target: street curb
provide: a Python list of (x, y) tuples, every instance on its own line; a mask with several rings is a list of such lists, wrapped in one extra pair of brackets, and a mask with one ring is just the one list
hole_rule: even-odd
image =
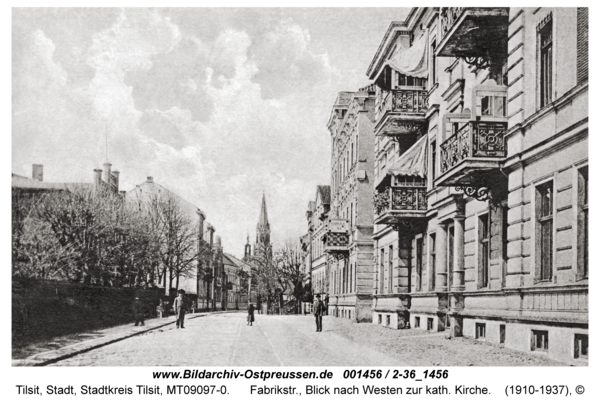
[[(155, 330), (168, 325), (176, 323), (176, 320), (168, 320), (170, 321), (157, 325), (148, 327), (142, 330), (134, 330), (121, 333), (116, 336), (107, 336), (82, 342), (69, 346), (46, 352), (38, 353), (25, 359), (12, 360), (12, 367), (24, 367), (28, 366), (33, 367), (40, 367), (55, 363), (68, 358), (127, 339), (128, 338), (143, 334), (149, 331)], [(193, 319), (205, 316), (219, 314), (245, 312), (242, 310), (234, 310), (230, 311), (203, 312), (195, 314), (188, 314), (187, 319)], [(52, 356), (53, 352), (57, 356)], [(42, 357), (38, 359), (35, 357)]]

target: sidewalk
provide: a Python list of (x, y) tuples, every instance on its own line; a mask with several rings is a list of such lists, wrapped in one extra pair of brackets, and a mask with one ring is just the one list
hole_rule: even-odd
[[(135, 336), (176, 323), (175, 315), (164, 318), (153, 318), (145, 320), (145, 326), (133, 326), (133, 322), (128, 324), (90, 332), (86, 332), (68, 336), (58, 337), (49, 342), (39, 342), (19, 350), (16, 354), (13, 349), (13, 355), (12, 366), (45, 366), (73, 356)], [(231, 310), (227, 311), (206, 312), (198, 313), (190, 313), (186, 314), (186, 320), (216, 314), (238, 312), (245, 312), (238, 310)]]

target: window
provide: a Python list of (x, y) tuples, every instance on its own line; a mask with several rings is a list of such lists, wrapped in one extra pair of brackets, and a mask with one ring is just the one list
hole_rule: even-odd
[(390, 245), (388, 249), (389, 249), (388, 260), (388, 293), (393, 293), (393, 261), (394, 255), (393, 251), (394, 251), (393, 245)]
[(502, 271), (501, 286), (504, 287), (506, 286), (507, 260), (508, 262), (508, 210), (506, 207), (502, 207), (502, 257), (503, 261), (502, 266)]
[(500, 344), (504, 344), (505, 343), (506, 329), (506, 325), (500, 325), (499, 328), (499, 334), (500, 334), (499, 338), (499, 342)]
[(431, 61), (432, 73), (432, 86), (436, 84), (438, 82), (437, 73), (436, 59), (435, 52), (436, 44), (436, 40), (433, 40), (431, 44), (431, 53), (432, 57)]
[(430, 291), (434, 291), (436, 287), (436, 264), (435, 266), (436, 258), (436, 233), (431, 233), (429, 239), (429, 249), (430, 253), (429, 262), (429, 279)]
[(384, 266), (385, 250), (382, 248), (380, 251), (380, 294), (384, 293)]
[(481, 99), (481, 115), (483, 116), (502, 117), (506, 117), (506, 97), (502, 96), (482, 96)]
[(434, 140), (431, 144), (431, 152), (432, 172), (432, 185), (433, 183), (433, 178), (435, 178), (436, 170), (436, 143)]
[(391, 323), (391, 317), (390, 315), (386, 315), (386, 326), (389, 326)]
[(532, 330), (531, 333), (531, 351), (539, 351), (548, 352), (548, 331)]
[(434, 322), (433, 318), (427, 318), (427, 330), (433, 330), (433, 326)]
[(539, 57), (540, 67), (539, 87), (540, 89), (540, 107), (543, 107), (552, 101), (552, 31), (552, 19), (550, 18), (539, 30), (538, 34), (540, 58)]
[(423, 261), (423, 238), (416, 239), (416, 269), (415, 288), (417, 292), (422, 290), (422, 283)]
[(414, 327), (416, 328), (420, 328), (420, 317), (415, 316), (414, 321)]
[(575, 359), (579, 358), (583, 358), (588, 359), (588, 334), (574, 334), (574, 357)]
[(577, 239), (578, 243), (577, 258), (577, 275), (579, 279), (587, 278), (589, 275), (589, 256), (589, 238), (588, 196), (589, 192), (588, 183), (588, 166), (578, 169), (578, 202), (577, 225)]
[(378, 316), (378, 324), (381, 324), (382, 322), (382, 316), (380, 313)]
[(589, 33), (588, 24), (588, 9), (586, 6), (581, 8), (577, 8), (577, 83), (579, 84), (588, 80), (588, 37)]
[(536, 234), (537, 244), (539, 247), (537, 256), (536, 271), (536, 281), (550, 281), (552, 277), (553, 259), (553, 185), (551, 181), (536, 188), (536, 215), (537, 219)]
[(489, 265), (490, 249), (489, 214), (479, 216), (479, 246), (478, 257), (479, 261), (478, 282), (478, 287), (481, 288), (488, 287), (489, 281)]
[(353, 287), (354, 289), (353, 283), (354, 265), (355, 264), (350, 264), (349, 284), (349, 291), (347, 292), (353, 292)]
[(454, 226), (449, 226), (447, 234), (447, 273), (447, 286), (450, 287), (452, 286), (452, 278), (454, 270)]
[(476, 327), (475, 334), (476, 339), (485, 339), (486, 335), (486, 324), (484, 323), (476, 323)]

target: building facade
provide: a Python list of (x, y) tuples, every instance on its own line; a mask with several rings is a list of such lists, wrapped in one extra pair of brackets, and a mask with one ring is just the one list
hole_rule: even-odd
[[(220, 276), (214, 277), (215, 271), (213, 267), (219, 261), (214, 259), (219, 255), (212, 253), (216, 247), (214, 243), (215, 238), (214, 234), (215, 230), (213, 226), (205, 222), (206, 216), (202, 210), (154, 181), (153, 177), (148, 176), (147, 180), (126, 193), (126, 199), (130, 202), (136, 204), (142, 209), (147, 209), (147, 205), (157, 201), (171, 202), (181, 209), (180, 213), (186, 217), (193, 224), (198, 233), (196, 238), (197, 246), (197, 258), (194, 262), (194, 271), (183, 274), (178, 286), (189, 294), (198, 295), (198, 308), (205, 308), (216, 307), (214, 303), (216, 296), (214, 291), (220, 287), (213, 284), (220, 280)], [(156, 278), (153, 283), (164, 288), (167, 296), (171, 288), (176, 288), (172, 282), (173, 276), (159, 269), (156, 273)], [(216, 269), (216, 275), (221, 273)]]
[(404, 22), (392, 22), (366, 73), (376, 84), (374, 237), (373, 322), (396, 328), (408, 326), (468, 336), (521, 350), (546, 352), (552, 359), (587, 362), (588, 344), (588, 144), (587, 8), (463, 8), (413, 8)]
[(306, 214), (308, 226), (309, 243), (306, 246), (309, 256), (310, 276), (313, 296), (319, 295), (327, 306), (329, 299), (329, 288), (330, 280), (329, 265), (324, 246), (323, 238), (325, 234), (325, 226), (330, 212), (331, 192), (330, 185), (317, 186), (315, 201), (310, 201)]
[(331, 208), (325, 222), (322, 239), (324, 241), (323, 250), (327, 255), (329, 271), (329, 292), (328, 313), (337, 317), (342, 317), (361, 322), (372, 322), (372, 276), (373, 244), (371, 239), (373, 231), (372, 209), (373, 193), (373, 138), (375, 107), (375, 95), (370, 87), (356, 92), (340, 92), (333, 107), (328, 125), (331, 137)]

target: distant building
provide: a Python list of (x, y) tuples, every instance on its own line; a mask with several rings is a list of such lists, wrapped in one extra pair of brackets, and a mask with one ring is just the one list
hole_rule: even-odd
[(326, 185), (317, 186), (315, 201), (310, 201), (306, 214), (308, 226), (308, 239), (303, 248), (309, 258), (308, 265), (313, 295), (322, 295), (322, 299), (328, 298), (330, 273), (329, 272), (329, 265), (324, 247), (325, 224), (327, 220), (330, 210), (331, 196), (330, 186)]
[(224, 253), (223, 258), (225, 277), (225, 283), (227, 287), (227, 309), (243, 309), (247, 307), (248, 297), (248, 288), (247, 279), (250, 275), (250, 266), (246, 263), (238, 259), (234, 256), (228, 253)]
[[(198, 230), (198, 245), (197, 249), (206, 251), (205, 259), (196, 262), (193, 274), (182, 275), (179, 285), (179, 289), (184, 289), (186, 293), (198, 295), (198, 303), (200, 308), (208, 306), (206, 301), (212, 299), (210, 292), (213, 280), (205, 275), (211, 273), (210, 252), (213, 248), (213, 237), (214, 229), (210, 224), (206, 224), (206, 235), (205, 232), (205, 221), (206, 217), (202, 210), (187, 201), (158, 183), (154, 182), (153, 177), (149, 176), (145, 182), (138, 185), (133, 189), (126, 193), (126, 198), (128, 202), (136, 204), (142, 209), (146, 209), (147, 205), (157, 198), (163, 198), (173, 199), (192, 222)], [(169, 294), (169, 288), (175, 288), (175, 284), (171, 283), (171, 275), (167, 274), (165, 269), (160, 269), (156, 273), (156, 279), (152, 281), (157, 285), (165, 288), (165, 293)]]
[[(254, 247), (251, 248), (249, 236), (247, 237), (247, 241), (244, 248), (244, 256), (242, 260), (245, 263), (249, 265), (250, 272), (256, 270), (264, 257), (272, 257), (272, 245), (270, 237), (270, 225), (268, 220), (266, 200), (264, 192), (263, 193), (260, 211), (256, 229), (256, 237)], [(256, 304), (258, 300), (258, 294), (255, 286), (250, 285), (250, 291), (249, 302)]]

